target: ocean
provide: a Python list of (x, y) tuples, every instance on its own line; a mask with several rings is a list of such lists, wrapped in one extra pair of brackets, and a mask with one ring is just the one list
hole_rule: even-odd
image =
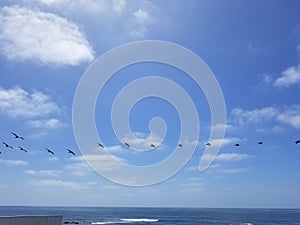
[(300, 225), (300, 209), (235, 209), (201, 208), (141, 208), (95, 207), (38, 207), (4, 206), (0, 206), (0, 216), (23, 215), (59, 215), (63, 216), (63, 222), (69, 222), (73, 221), (77, 222), (81, 225), (93, 225), (109, 224), (116, 225), (120, 224), (145, 225)]

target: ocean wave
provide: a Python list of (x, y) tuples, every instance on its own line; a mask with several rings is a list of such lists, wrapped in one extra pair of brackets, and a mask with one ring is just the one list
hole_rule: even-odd
[(160, 220), (156, 219), (152, 219), (142, 218), (138, 218), (134, 219), (136, 218), (132, 219), (122, 218), (121, 221), (130, 222), (157, 222)]
[(119, 224), (123, 222), (119, 222), (113, 221), (115, 222), (111, 221), (106, 221), (108, 222), (93, 222), (90, 224), (96, 225), (100, 225), (113, 224)]
[(90, 224), (94, 225), (98, 225), (115, 224), (127, 223), (142, 222), (149, 222), (151, 223), (160, 221), (157, 219), (141, 218), (123, 218), (118, 221), (105, 221), (93, 222)]

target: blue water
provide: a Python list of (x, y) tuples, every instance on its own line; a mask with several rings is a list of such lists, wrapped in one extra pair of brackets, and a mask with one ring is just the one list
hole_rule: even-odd
[(63, 221), (78, 221), (80, 225), (103, 224), (117, 224), (150, 225), (300, 225), (300, 209), (215, 209), (193, 208), (117, 208), (89, 207), (20, 207), (8, 206), (10, 207), (0, 206), (0, 216), (15, 215), (59, 215), (63, 216)]

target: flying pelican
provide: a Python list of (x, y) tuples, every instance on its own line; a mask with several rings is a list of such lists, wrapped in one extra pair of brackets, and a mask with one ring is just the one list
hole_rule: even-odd
[(20, 150), (26, 152), (27, 154), (28, 151), (22, 147), (18, 146)]
[(178, 144), (178, 147), (182, 147), (183, 145), (182, 144)]
[(129, 148), (131, 146), (127, 143), (124, 143), (125, 146)]
[(68, 153), (73, 154), (71, 155), (75, 156), (75, 154), (72, 150), (68, 149), (67, 148)]
[(4, 142), (1, 142), (6, 146), (4, 147), (9, 148), (13, 149), (13, 147)]
[(149, 145), (154, 148), (155, 148), (155, 145), (153, 144)]
[(261, 141), (259, 141), (258, 144), (263, 144), (263, 142)]
[(15, 138), (18, 138), (24, 140), (24, 138), (23, 137), (18, 135), (18, 134), (11, 132), (9, 132), (13, 135), (14, 135)]
[(99, 147), (100, 146), (102, 148), (104, 148), (104, 145), (100, 143), (97, 143)]
[(54, 155), (54, 152), (51, 150), (47, 148), (46, 147), (47, 152), (53, 155)]
[(300, 143), (300, 139), (299, 139), (295, 141), (295, 144), (299, 144)]

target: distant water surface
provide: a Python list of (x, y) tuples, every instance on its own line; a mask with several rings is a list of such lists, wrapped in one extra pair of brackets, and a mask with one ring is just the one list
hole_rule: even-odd
[(143, 208), (91, 207), (38, 207), (0, 206), (0, 216), (19, 215), (59, 215), (63, 216), (63, 221), (76, 221), (83, 225), (119, 224), (148, 225), (300, 225), (300, 209), (240, 209), (186, 208)]

